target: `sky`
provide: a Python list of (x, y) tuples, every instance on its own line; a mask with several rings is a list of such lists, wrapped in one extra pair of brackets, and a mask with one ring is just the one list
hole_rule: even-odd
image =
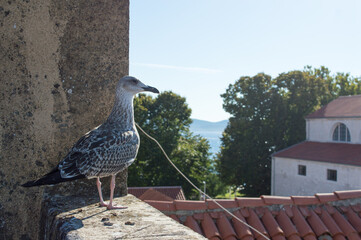
[(261, 72), (277, 77), (279, 73), (302, 69), (307, 65), (314, 67), (327, 66), (333, 74), (337, 72), (349, 73), (355, 77), (361, 77), (361, 1), (305, 0), (301, 1), (289, 0), (285, 1), (261, 0), (248, 1), (236, 0), (130, 0), (130, 63), (129, 74), (136, 77), (146, 84), (156, 87), (161, 91), (172, 91), (184, 97), (192, 111), (192, 118), (215, 122), (228, 119), (230, 115), (223, 110), (221, 94), (225, 93), (227, 88), (242, 76), (253, 76)]

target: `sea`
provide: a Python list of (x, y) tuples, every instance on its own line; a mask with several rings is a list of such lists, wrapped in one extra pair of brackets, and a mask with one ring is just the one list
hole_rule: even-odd
[(221, 142), (220, 137), (221, 139), (222, 134), (228, 123), (228, 120), (225, 120), (217, 122), (211, 122), (203, 120), (196, 119), (192, 119), (194, 122), (190, 125), (190, 129), (194, 134), (199, 135), (205, 138), (209, 141), (211, 154), (214, 155), (220, 151)]

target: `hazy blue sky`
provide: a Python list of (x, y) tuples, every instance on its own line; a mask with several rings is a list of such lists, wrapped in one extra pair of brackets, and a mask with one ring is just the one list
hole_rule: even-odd
[(229, 115), (223, 110), (220, 94), (224, 93), (229, 84), (233, 83), (242, 76), (248, 75), (252, 76), (260, 72), (264, 72), (274, 77), (280, 73), (298, 69), (302, 70), (305, 65), (316, 67), (323, 65), (329, 68), (332, 72), (348, 72), (353, 76), (361, 76), (361, 1), (352, 1), (346, 0), (330, 1), (307, 0), (297, 1), (290, 0), (280, 1), (266, 0), (262, 1), (224, 0), (130, 0), (130, 74), (137, 77), (145, 83), (156, 87), (161, 91), (170, 90), (186, 98), (189, 105), (193, 110), (192, 117), (204, 120), (215, 121), (227, 119)]

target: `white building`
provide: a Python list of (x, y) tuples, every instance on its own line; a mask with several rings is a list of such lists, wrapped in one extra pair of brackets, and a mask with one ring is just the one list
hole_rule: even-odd
[(312, 113), (306, 117), (306, 141), (302, 142), (280, 151), (272, 155), (272, 167), (271, 194), (284, 196), (297, 195), (312, 195), (316, 193), (331, 192), (339, 190), (348, 190), (361, 189), (361, 95), (339, 97), (320, 109)]

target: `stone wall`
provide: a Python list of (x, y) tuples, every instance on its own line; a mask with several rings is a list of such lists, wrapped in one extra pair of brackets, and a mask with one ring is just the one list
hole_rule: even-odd
[[(19, 186), (28, 180), (37, 178), (46, 173), (58, 163), (77, 139), (85, 133), (103, 122), (111, 110), (117, 81), (121, 77), (128, 74), (129, 26), (129, 0), (116, 1), (96, 0), (82, 0), (76, 1), (54, 0), (19, 1), (9, 0), (0, 2), (0, 59), (0, 137), (0, 239), (35, 239), (39, 238), (40, 209), (45, 187), (26, 189)], [(49, 188), (48, 192), (67, 194), (86, 192), (90, 195), (96, 196), (95, 180), (84, 180)], [(126, 194), (126, 173), (119, 175), (118, 183), (116, 193)]]
[(129, 194), (125, 197), (115, 199), (115, 203), (119, 205), (127, 206), (127, 209), (122, 209), (106, 211), (104, 207), (99, 207), (98, 199), (87, 196), (71, 196), (67, 197), (61, 196), (52, 196), (52, 198), (44, 201), (42, 208), (42, 229), (39, 239), (49, 240), (56, 239), (78, 240), (83, 239), (90, 240), (139, 239), (176, 240), (186, 240), (207, 239), (189, 228), (179, 223), (142, 201)]

